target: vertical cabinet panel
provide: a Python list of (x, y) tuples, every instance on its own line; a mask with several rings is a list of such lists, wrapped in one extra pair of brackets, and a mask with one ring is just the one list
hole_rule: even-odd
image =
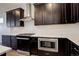
[(61, 6), (61, 23), (63, 24), (67, 23), (66, 16), (66, 3), (62, 3)]
[(77, 3), (73, 3), (72, 5), (71, 3), (71, 22), (74, 22), (72, 23), (77, 22), (77, 21), (78, 15), (77, 17), (78, 13), (77, 15), (78, 11), (78, 4)]
[(11, 22), (10, 18), (11, 20), (11, 14), (12, 13), (8, 12), (6, 14), (6, 20), (7, 18), (6, 22), (8, 27), (10, 27)]
[(66, 21), (67, 19), (66, 23), (71, 23), (71, 4), (70, 3), (66, 3), (66, 7), (65, 5), (66, 9), (65, 13), (66, 15), (65, 14), (66, 17)]
[(79, 2), (77, 5), (77, 22), (79, 22)]

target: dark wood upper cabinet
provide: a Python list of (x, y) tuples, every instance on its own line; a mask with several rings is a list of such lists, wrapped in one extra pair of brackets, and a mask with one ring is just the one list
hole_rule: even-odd
[(79, 3), (73, 3), (72, 6), (72, 15), (71, 13), (72, 17), (72, 21), (75, 22), (79, 22)]
[(77, 11), (78, 6), (77, 3), (65, 3), (64, 5), (65, 9), (64, 7), (65, 11), (64, 9), (65, 13), (64, 12), (65, 16), (64, 15), (65, 19), (65, 23), (73, 23), (77, 22), (77, 15), (78, 9)]
[(35, 5), (35, 25), (42, 25), (49, 24), (60, 23), (60, 17), (61, 13), (60, 15), (61, 10), (60, 9), (60, 5), (56, 4), (50, 4), (52, 5), (46, 4), (37, 4), (39, 5)]
[(79, 22), (79, 3), (77, 3), (77, 22)]
[[(35, 6), (35, 25), (38, 25), (36, 24), (41, 25), (43, 24), (43, 18), (42, 20), (43, 16), (42, 9), (41, 8), (43, 7), (39, 5), (37, 6)], [(42, 10), (40, 10), (40, 9), (41, 9)]]
[(35, 20), (35, 25), (42, 25), (55, 24), (61, 24), (74, 23), (78, 21), (79, 21), (78, 18), (79, 20), (78, 14), (79, 16), (79, 10), (78, 12), (79, 8), (79, 4), (77, 3), (55, 3), (49, 4), (44, 3), (40, 4), (34, 4), (35, 8), (35, 17), (34, 22)]
[(24, 17), (24, 10), (21, 8), (16, 8), (18, 9), (11, 10), (6, 12), (6, 20), (7, 18), (6, 22), (8, 27), (15, 27), (24, 26), (24, 22), (23, 21), (19, 21), (20, 19)]
[(51, 4), (53, 5), (46, 4), (45, 7), (46, 8), (42, 7), (44, 8), (43, 12), (43, 23), (46, 24), (53, 24), (60, 23), (60, 14), (61, 16), (60, 11), (61, 13), (60, 7), (60, 3), (59, 5), (57, 4)]

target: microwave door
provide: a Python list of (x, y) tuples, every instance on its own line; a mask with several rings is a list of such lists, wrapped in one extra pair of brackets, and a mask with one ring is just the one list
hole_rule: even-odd
[(51, 51), (58, 52), (58, 39), (47, 39), (49, 40), (45, 39), (38, 39), (38, 49), (42, 50)]
[(44, 41), (40, 41), (40, 47), (51, 48), (55, 48), (55, 42)]

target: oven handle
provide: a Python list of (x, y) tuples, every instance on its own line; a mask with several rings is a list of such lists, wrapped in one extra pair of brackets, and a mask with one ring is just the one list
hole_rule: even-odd
[(17, 37), (17, 39), (25, 40), (29, 40), (29, 38), (23, 38)]

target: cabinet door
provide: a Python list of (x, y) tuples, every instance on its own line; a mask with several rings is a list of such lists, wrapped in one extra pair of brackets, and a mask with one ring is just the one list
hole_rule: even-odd
[(58, 53), (56, 52), (52, 52), (40, 50), (38, 50), (38, 56), (58, 56)]
[(14, 10), (15, 14), (14, 19), (15, 17), (15, 24), (17, 27), (20, 26), (20, 20), (19, 22), (20, 16), (20, 10)]
[(77, 22), (79, 22), (79, 3), (77, 3)]
[(72, 3), (71, 6), (71, 21), (72, 23), (79, 22), (79, 3)]
[(15, 23), (16, 27), (23, 26), (24, 26), (24, 22), (22, 21), (18, 21), (24, 17), (24, 10), (20, 8), (19, 8), (14, 10), (15, 14), (14, 19), (15, 17)]
[(42, 6), (40, 5), (36, 5), (35, 8), (35, 17), (34, 22), (35, 20), (35, 25), (42, 25), (43, 23), (43, 15), (42, 11), (43, 13)]
[(4, 35), (2, 37), (2, 45), (9, 47), (11, 46), (10, 41), (10, 36)]
[(66, 11), (65, 13), (66, 9), (65, 5), (67, 4), (63, 3), (61, 5), (61, 22), (62, 24), (66, 23), (66, 13), (65, 15)]
[(11, 20), (10, 18), (11, 22), (10, 26), (11, 24), (11, 27), (15, 27), (16, 26), (15, 23), (16, 19), (15, 21), (15, 15), (14, 11), (10, 11), (11, 13), (11, 18), (10, 16)]
[[(44, 21), (44, 24), (58, 24), (61, 23), (61, 10), (60, 7), (61, 5), (60, 4), (54, 3), (50, 5), (50, 4), (45, 4), (45, 6), (43, 8), (44, 9), (44, 16), (43, 16), (44, 17), (44, 20), (43, 21)], [(45, 7), (45, 8), (44, 8)]]
[(15, 20), (14, 15), (14, 11), (8, 11), (6, 14), (7, 17), (5, 18), (7, 18), (6, 23), (7, 21), (7, 26), (10, 27), (14, 27), (15, 25)]
[(66, 14), (65, 12), (66, 16), (66, 23), (71, 23), (71, 3), (66, 3), (66, 7), (65, 5), (66, 9), (66, 12), (65, 10)]
[(75, 16), (76, 14), (75, 18), (75, 22), (79, 22), (79, 3), (75, 3)]
[(17, 41), (16, 36), (11, 36), (11, 46), (13, 49), (17, 49)]
[(31, 38), (30, 43), (31, 46), (30, 51), (31, 49), (30, 54), (33, 55), (38, 55), (38, 38)]
[(11, 22), (11, 14), (12, 13), (8, 12), (6, 14), (6, 20), (7, 18), (6, 23), (9, 28), (11, 25), (10, 26)]
[(58, 56), (70, 56), (71, 54), (71, 41), (70, 43), (69, 39), (63, 38), (59, 38), (58, 47), (59, 45), (58, 49), (59, 47), (58, 51), (59, 50), (58, 54), (60, 55)]
[(78, 18), (78, 4), (76, 3), (63, 3), (62, 8), (62, 21), (64, 18), (64, 23), (73, 23), (77, 22)]

